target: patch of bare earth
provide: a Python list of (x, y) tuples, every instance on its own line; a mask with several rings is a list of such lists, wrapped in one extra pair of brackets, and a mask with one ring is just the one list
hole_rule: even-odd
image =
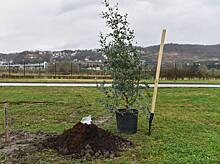
[(54, 149), (60, 154), (68, 157), (84, 160), (90, 160), (108, 158), (113, 158), (119, 155), (118, 152), (123, 150), (129, 148), (133, 147), (133, 143), (119, 136), (113, 134), (103, 129), (99, 128), (94, 124), (89, 125), (78, 123), (72, 127), (74, 128), (66, 129), (63, 133), (59, 135), (44, 133), (46, 132), (39, 131), (35, 133), (22, 131), (14, 131), (9, 133), (10, 141), (6, 143), (4, 134), (0, 134), (0, 154), (4, 154), (10, 158), (13, 163), (19, 163), (20, 159), (24, 158), (32, 152), (37, 152), (44, 151), (50, 149)]
[(51, 137), (54, 135), (45, 133), (46, 132), (39, 131), (35, 133), (18, 130), (19, 131), (13, 131), (9, 133), (9, 138), (8, 142), (5, 142), (5, 134), (0, 134), (0, 154), (3, 154), (9, 157), (9, 161), (6, 162), (9, 163), (21, 163), (21, 159), (27, 155), (29, 153), (37, 151), (41, 151), (41, 150), (45, 149), (42, 144), (43, 141), (49, 137)]
[(5, 136), (4, 134), (0, 134), (0, 153), (5, 153), (3, 154), (11, 155), (15, 153), (17, 151), (31, 151), (39, 149), (38, 144), (39, 143), (50, 136), (50, 137), (53, 135), (40, 131), (34, 133), (22, 131), (13, 131), (9, 133), (9, 141), (7, 142), (5, 142)]

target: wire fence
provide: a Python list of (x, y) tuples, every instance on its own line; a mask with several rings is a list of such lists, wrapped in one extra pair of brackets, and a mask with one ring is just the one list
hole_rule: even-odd
[[(27, 64), (29, 63), (17, 64), (13, 64), (9, 63), (4, 65), (0, 65), (0, 78), (39, 78), (60, 79), (111, 79), (111, 76), (105, 73), (102, 69), (100, 64), (93, 65), (68, 62), (64, 63), (65, 62), (54, 62), (47, 64), (43, 63)], [(167, 80), (171, 80), (204, 79), (220, 79), (220, 69), (211, 69), (207, 70), (194, 68), (193, 67), (185, 68), (180, 68), (176, 67), (162, 67), (161, 74), (161, 79)], [(142, 79), (154, 79), (155, 72), (155, 68), (142, 69)]]

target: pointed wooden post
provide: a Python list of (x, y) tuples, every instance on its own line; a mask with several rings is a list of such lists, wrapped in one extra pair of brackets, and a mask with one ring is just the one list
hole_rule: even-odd
[(163, 29), (162, 33), (160, 46), (158, 58), (157, 67), (155, 79), (154, 90), (153, 94), (152, 103), (150, 114), (149, 123), (149, 136), (151, 133), (151, 126), (153, 119), (155, 111), (156, 102), (157, 96), (158, 85), (159, 81), (160, 73), (161, 66), (163, 54), (164, 45), (166, 33), (166, 29)]
[(9, 140), (8, 125), (8, 104), (6, 101), (4, 104), (3, 110), (4, 108), (4, 121), (5, 135), (5, 142), (8, 142)]

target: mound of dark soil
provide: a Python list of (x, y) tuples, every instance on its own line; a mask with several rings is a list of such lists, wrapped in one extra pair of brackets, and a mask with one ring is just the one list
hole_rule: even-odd
[(46, 140), (45, 145), (49, 148), (56, 149), (60, 153), (64, 155), (72, 155), (77, 158), (92, 159), (103, 158), (107, 158), (117, 156), (118, 151), (132, 146), (133, 144), (129, 141), (118, 136), (116, 136), (100, 128), (93, 124), (89, 125), (80, 123), (78, 123), (72, 128), (64, 131), (63, 134), (51, 137)]

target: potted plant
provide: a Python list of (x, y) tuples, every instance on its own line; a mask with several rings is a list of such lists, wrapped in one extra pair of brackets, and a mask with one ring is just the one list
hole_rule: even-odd
[[(134, 32), (129, 26), (127, 19), (127, 14), (123, 15), (119, 13), (118, 9), (118, 5), (111, 7), (108, 0), (104, 0), (104, 4), (106, 8), (106, 11), (102, 12), (102, 18), (106, 19), (106, 24), (109, 29), (109, 34), (100, 33), (100, 43), (101, 47), (100, 52), (104, 56), (105, 60), (103, 69), (107, 74), (111, 75), (112, 79), (112, 87), (104, 87), (105, 84), (103, 83), (101, 88), (105, 95), (102, 101), (106, 108), (116, 113), (117, 129), (118, 127), (119, 132), (136, 133), (137, 129), (138, 115), (138, 108), (146, 107), (141, 100), (143, 97), (143, 88), (140, 87), (140, 83), (142, 72), (142, 67), (141, 62), (140, 53), (137, 48), (133, 46), (134, 36), (135, 38)], [(144, 105), (141, 107), (140, 105)]]

